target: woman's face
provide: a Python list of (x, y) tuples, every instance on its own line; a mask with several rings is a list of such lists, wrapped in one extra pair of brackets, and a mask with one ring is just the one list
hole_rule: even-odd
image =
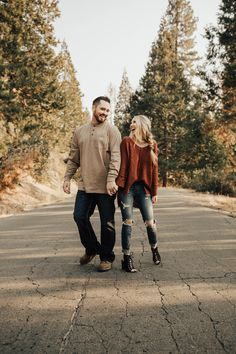
[(130, 125), (130, 131), (134, 132), (137, 128), (137, 124), (135, 119), (133, 118)]

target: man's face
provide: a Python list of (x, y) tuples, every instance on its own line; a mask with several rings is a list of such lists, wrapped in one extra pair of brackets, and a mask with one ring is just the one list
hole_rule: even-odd
[(109, 114), (110, 110), (110, 104), (108, 102), (101, 100), (99, 104), (97, 106), (93, 106), (93, 117), (96, 121), (98, 123), (103, 123), (107, 118)]

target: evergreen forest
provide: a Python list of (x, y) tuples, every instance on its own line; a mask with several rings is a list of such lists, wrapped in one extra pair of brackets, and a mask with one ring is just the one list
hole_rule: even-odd
[[(159, 173), (160, 183), (163, 187), (173, 185), (232, 196), (236, 196), (236, 119), (236, 0), (222, 0), (219, 7), (216, 26), (209, 25), (205, 30), (208, 45), (204, 64), (200, 63), (195, 46), (195, 34), (197, 23), (190, 0), (169, 0), (167, 8), (151, 47), (144, 75), (140, 79), (139, 87), (135, 90), (131, 88), (127, 72), (124, 71), (114, 110), (114, 122), (120, 130), (123, 136), (129, 134), (129, 123), (132, 116), (139, 114), (147, 115), (151, 119), (153, 132), (159, 148)], [(71, 138), (75, 127), (88, 121), (88, 112), (83, 109), (80, 86), (66, 42), (61, 43), (56, 39), (54, 31), (54, 21), (60, 14), (57, 0), (0, 0), (0, 192), (17, 184), (22, 170), (27, 171), (36, 179), (41, 180), (44, 176), (46, 164), (52, 150), (68, 152)]]
[(169, 0), (166, 12), (161, 20), (160, 26), (156, 37), (152, 44), (144, 75), (140, 79), (139, 88), (132, 92), (126, 72), (122, 77), (115, 113), (115, 122), (121, 131), (123, 136), (129, 134), (129, 124), (132, 116), (142, 114), (151, 118), (153, 133), (159, 147), (159, 175), (162, 186), (172, 184), (201, 191), (205, 191), (232, 196), (236, 196), (236, 162), (235, 158), (236, 148), (236, 14), (236, 0), (222, 0), (219, 8), (216, 26), (209, 25), (205, 30), (208, 46), (204, 64), (200, 64), (198, 54), (195, 48), (195, 34), (197, 23), (190, 1), (186, 0)]

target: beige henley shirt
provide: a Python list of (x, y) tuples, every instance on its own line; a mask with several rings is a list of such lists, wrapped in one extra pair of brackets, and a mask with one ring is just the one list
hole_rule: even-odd
[(120, 148), (121, 136), (118, 128), (106, 121), (100, 124), (94, 125), (90, 122), (82, 126), (76, 128), (72, 141), (70, 153), (68, 158), (67, 167), (64, 179), (69, 181), (73, 176), (79, 167), (80, 169), (80, 177), (78, 183), (78, 189), (83, 190), (87, 193), (107, 193), (106, 187), (106, 183), (115, 181), (119, 171), (120, 165)]

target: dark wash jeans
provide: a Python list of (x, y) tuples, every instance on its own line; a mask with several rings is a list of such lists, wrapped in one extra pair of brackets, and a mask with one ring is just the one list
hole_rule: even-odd
[[(101, 260), (113, 262), (115, 258), (113, 250), (115, 243), (115, 224), (114, 220), (115, 208), (114, 199), (115, 201), (115, 196), (109, 196), (108, 194), (92, 193), (88, 193), (79, 190), (77, 193), (74, 210), (74, 219), (77, 225), (79, 231), (81, 242), (85, 248), (86, 254), (90, 255), (95, 254), (99, 254)], [(94, 211), (97, 205), (100, 216), (101, 226), (101, 242), (98, 241), (90, 221), (90, 218)]]

